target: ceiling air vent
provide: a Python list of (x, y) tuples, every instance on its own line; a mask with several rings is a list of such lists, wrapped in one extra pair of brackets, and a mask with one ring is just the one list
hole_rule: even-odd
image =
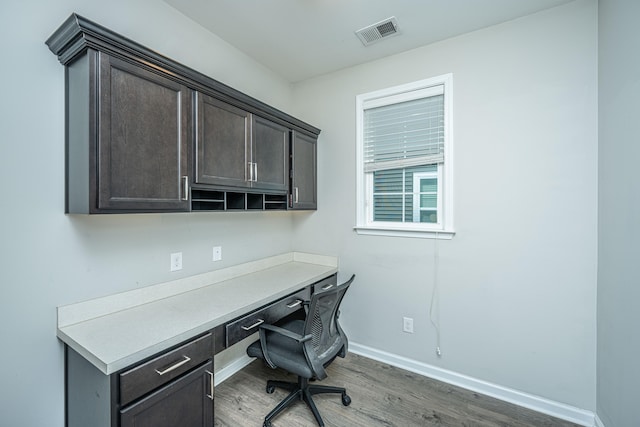
[(393, 35), (398, 34), (399, 30), (396, 18), (394, 16), (356, 31), (356, 34), (365, 47), (382, 39)]

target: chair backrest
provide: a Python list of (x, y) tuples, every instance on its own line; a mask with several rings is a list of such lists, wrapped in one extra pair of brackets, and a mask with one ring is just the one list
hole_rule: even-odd
[(312, 295), (306, 320), (304, 334), (313, 336), (310, 342), (316, 361), (323, 365), (329, 362), (339, 354), (343, 356), (347, 353), (348, 341), (338, 322), (340, 304), (347, 290), (355, 278), (355, 274), (347, 281), (337, 286), (333, 286), (327, 289), (316, 292)]

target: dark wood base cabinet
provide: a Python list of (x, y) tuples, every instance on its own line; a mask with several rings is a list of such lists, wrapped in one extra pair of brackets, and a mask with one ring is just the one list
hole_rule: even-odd
[(214, 351), (212, 334), (209, 333), (133, 366), (107, 376), (70, 347), (66, 347), (67, 427), (214, 427), (214, 382), (213, 357)]
[(312, 293), (337, 284), (337, 273), (241, 315), (185, 342), (109, 375), (105, 374), (81, 355), (69, 347), (65, 346), (66, 406), (66, 427), (214, 427), (214, 355), (256, 333), (261, 323), (276, 323), (282, 319), (305, 318), (304, 302), (310, 300)]
[(213, 426), (214, 413), (213, 402), (213, 363), (209, 362), (204, 365), (177, 379), (146, 397), (120, 411), (121, 427), (209, 427)]

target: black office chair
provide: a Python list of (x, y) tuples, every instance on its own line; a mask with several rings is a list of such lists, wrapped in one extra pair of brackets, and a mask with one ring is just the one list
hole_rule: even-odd
[(266, 388), (267, 393), (273, 393), (276, 386), (292, 392), (274, 408), (265, 418), (263, 427), (270, 427), (272, 419), (297, 400), (305, 400), (319, 425), (324, 426), (323, 421), (312, 398), (313, 394), (328, 393), (340, 393), (343, 405), (347, 406), (352, 402), (344, 388), (316, 385), (309, 385), (309, 379), (321, 380), (327, 377), (325, 369), (337, 356), (345, 357), (348, 349), (348, 340), (338, 322), (340, 304), (346, 291), (355, 278), (354, 274), (346, 283), (313, 293), (309, 303), (305, 320), (291, 320), (277, 326), (271, 325), (261, 325), (259, 332), (260, 339), (247, 348), (247, 355), (262, 359), (272, 368), (281, 368), (298, 376), (298, 383), (268, 380)]

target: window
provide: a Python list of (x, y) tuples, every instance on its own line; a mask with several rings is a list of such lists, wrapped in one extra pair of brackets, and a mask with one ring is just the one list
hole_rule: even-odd
[(358, 197), (356, 229), (358, 233), (403, 236), (449, 238), (453, 235), (451, 102), (452, 78), (451, 74), (357, 96), (357, 189)]

